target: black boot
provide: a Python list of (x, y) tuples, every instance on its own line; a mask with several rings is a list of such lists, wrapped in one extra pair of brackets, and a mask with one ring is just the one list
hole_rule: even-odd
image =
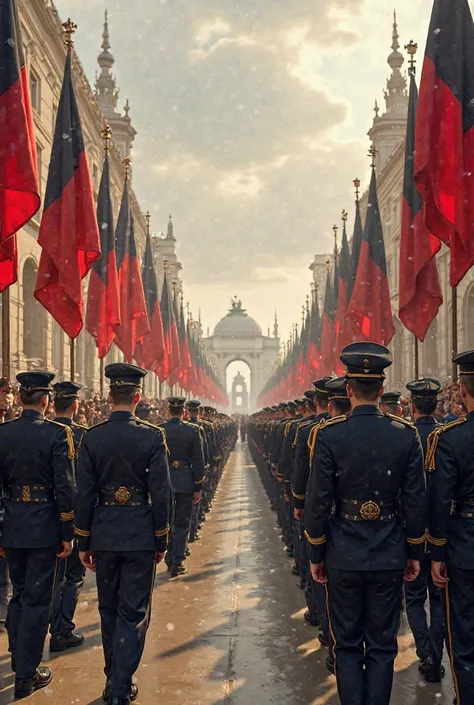
[(31, 695), (37, 690), (48, 686), (52, 680), (52, 673), (50, 668), (43, 666), (39, 666), (33, 678), (29, 679), (16, 679), (15, 684), (15, 689), (14, 694), (16, 699), (19, 699), (27, 697)]
[(177, 577), (186, 573), (187, 573), (187, 569), (184, 565), (183, 563), (179, 564), (174, 564), (171, 566), (170, 577), (172, 578)]
[(423, 676), (426, 682), (431, 683), (436, 683), (440, 682), (445, 675), (445, 670), (443, 665), (437, 662), (430, 656), (428, 656), (424, 659), (420, 660), (418, 668), (419, 671)]
[(78, 632), (72, 632), (67, 635), (52, 635), (50, 642), (50, 652), (61, 652), (66, 650), (69, 648), (73, 648), (82, 645), (84, 642), (85, 638), (83, 634)]

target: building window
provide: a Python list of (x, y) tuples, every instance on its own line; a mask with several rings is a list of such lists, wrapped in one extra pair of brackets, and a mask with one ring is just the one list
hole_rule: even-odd
[(41, 192), (42, 171), (42, 149), (37, 142), (36, 146), (37, 154), (37, 160), (38, 180)]
[(98, 186), (98, 168), (96, 164), (94, 163), (92, 167), (92, 177), (95, 190), (97, 190)]
[(52, 133), (54, 137), (55, 130), (58, 107), (57, 103), (53, 102), (52, 111)]
[(40, 79), (34, 71), (30, 71), (30, 78), (29, 82), (31, 103), (33, 109), (38, 113), (40, 113), (40, 102), (41, 98), (40, 91)]

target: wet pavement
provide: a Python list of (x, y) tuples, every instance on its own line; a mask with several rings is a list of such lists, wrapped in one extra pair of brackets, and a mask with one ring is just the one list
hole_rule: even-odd
[[(327, 653), (315, 638), (316, 630), (303, 621), (304, 595), (296, 586), (296, 578), (290, 574), (291, 561), (287, 557), (255, 467), (245, 444), (238, 447), (230, 459), (215, 500), (214, 508), (203, 528), (203, 541), (193, 545), (193, 555), (188, 561), (189, 574), (170, 581), (163, 567), (159, 568), (153, 600), (152, 617), (144, 656), (137, 676), (140, 687), (139, 704), (194, 705), (335, 705), (339, 703), (334, 678), (327, 673), (324, 663)], [(54, 679), (50, 687), (36, 693), (25, 703), (99, 705), (104, 682), (99, 620), (93, 575), (89, 576), (77, 612), (77, 628), (87, 636), (85, 646), (58, 655), (45, 653), (45, 660), (53, 669)], [(452, 681), (448, 674), (442, 685), (427, 685), (418, 675), (413, 641), (404, 623), (401, 633), (392, 705), (451, 705), (453, 697)], [(10, 670), (6, 636), (0, 635), (0, 705), (12, 702), (14, 678)]]

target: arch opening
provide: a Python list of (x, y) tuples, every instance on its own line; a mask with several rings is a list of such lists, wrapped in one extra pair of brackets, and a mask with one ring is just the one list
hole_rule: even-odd
[(29, 257), (24, 264), (22, 277), (24, 310), (23, 311), (23, 352), (26, 359), (27, 369), (33, 369), (45, 365), (46, 319), (45, 310), (34, 297), (34, 293), (37, 275), (37, 265), (33, 259)]
[(250, 393), (252, 381), (252, 372), (250, 367), (244, 360), (234, 360), (227, 365), (226, 370), (226, 386), (230, 401), (230, 413), (248, 414), (250, 410)]

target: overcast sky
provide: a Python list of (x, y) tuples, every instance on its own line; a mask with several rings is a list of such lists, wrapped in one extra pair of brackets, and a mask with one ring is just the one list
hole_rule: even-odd
[[(151, 209), (153, 230), (165, 230), (168, 212), (173, 214), (187, 297), (195, 311), (201, 306), (204, 325), (212, 328), (228, 308), (231, 295), (237, 294), (265, 331), (278, 308), (282, 335), (286, 339), (293, 320), (297, 320), (312, 277), (308, 267), (316, 253), (326, 252), (332, 248), (331, 228), (344, 208), (353, 214), (353, 179), (357, 176), (367, 185), (369, 170), (367, 131), (371, 124), (375, 98), (384, 106), (382, 91), (390, 70), (385, 60), (390, 52), (393, 4), (383, 0), (108, 0), (110, 36), (122, 106), (129, 97), (133, 123), (138, 132), (133, 152), (135, 189), (144, 210)], [(76, 48), (92, 84), (96, 72), (105, 3), (101, 0), (54, 0), (61, 15), (77, 22)], [(397, 0), (397, 9), (401, 46), (413, 39), (420, 44), (419, 66), (422, 60), (432, 0)]]

